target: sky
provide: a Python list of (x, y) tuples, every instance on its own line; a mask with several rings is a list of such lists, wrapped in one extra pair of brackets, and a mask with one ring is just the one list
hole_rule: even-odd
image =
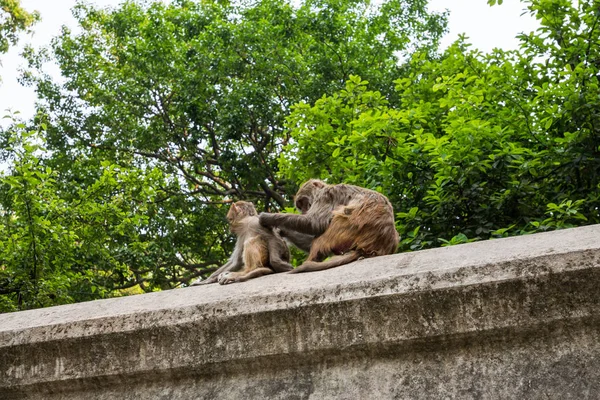
[[(449, 31), (443, 39), (441, 45), (442, 50), (457, 39), (459, 34), (465, 33), (474, 47), (487, 53), (494, 48), (515, 49), (519, 46), (515, 36), (521, 32), (530, 32), (536, 29), (538, 25), (535, 19), (527, 14), (523, 16), (524, 5), (517, 0), (505, 0), (501, 6), (488, 7), (486, 0), (430, 0), (430, 10), (441, 11), (449, 9)], [(22, 35), (19, 44), (0, 57), (0, 116), (5, 115), (7, 110), (14, 112), (18, 111), (21, 118), (27, 119), (33, 116), (36, 97), (33, 88), (21, 86), (18, 82), (19, 70), (26, 65), (20, 54), (24, 45), (30, 45), (36, 48), (50, 44), (51, 39), (60, 33), (61, 26), (65, 25), (75, 30), (78, 25), (70, 12), (77, 0), (22, 0), (21, 4), (26, 9), (39, 11), (42, 19), (34, 26), (32, 34)], [(87, 0), (98, 7), (114, 7), (119, 5), (123, 0)], [(58, 68), (49, 67), (48, 72), (56, 77), (60, 76)], [(0, 125), (6, 125), (8, 120), (0, 121)]]

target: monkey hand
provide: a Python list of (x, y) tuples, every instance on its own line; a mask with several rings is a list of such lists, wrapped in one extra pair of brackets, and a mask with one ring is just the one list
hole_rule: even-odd
[(236, 282), (236, 277), (230, 272), (223, 272), (225, 273), (221, 273), (218, 277), (218, 283), (222, 285), (224, 285)]
[(264, 212), (259, 214), (259, 222), (262, 226), (267, 227), (272, 227), (276, 224), (275, 222), (276, 218), (276, 214), (270, 213), (264, 213)]
[(196, 286), (210, 284), (214, 283), (217, 281), (216, 278), (210, 277), (206, 279), (203, 279), (200, 277), (198, 278), (192, 282), (191, 282), (190, 286)]

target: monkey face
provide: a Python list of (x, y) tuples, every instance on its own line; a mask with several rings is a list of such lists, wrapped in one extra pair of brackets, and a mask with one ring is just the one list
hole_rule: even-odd
[(328, 185), (322, 181), (315, 179), (311, 179), (303, 184), (298, 191), (295, 197), (295, 203), (296, 207), (302, 214), (306, 214), (311, 207), (316, 193)]
[(312, 205), (309, 197), (303, 196), (296, 198), (295, 204), (297, 209), (303, 214), (306, 214)]
[(253, 203), (244, 201), (239, 201), (232, 204), (227, 214), (227, 219), (230, 224), (234, 222), (242, 219), (249, 216), (253, 216), (258, 215)]

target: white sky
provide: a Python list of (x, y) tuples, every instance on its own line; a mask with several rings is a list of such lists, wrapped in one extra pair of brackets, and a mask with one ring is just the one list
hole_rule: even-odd
[[(430, 10), (441, 11), (445, 9), (450, 10), (449, 21), (449, 32), (442, 42), (442, 49), (457, 39), (460, 33), (465, 33), (474, 47), (487, 52), (496, 47), (507, 49), (516, 49), (519, 43), (515, 37), (519, 32), (530, 32), (537, 28), (538, 24), (529, 14), (521, 16), (525, 7), (517, 0), (505, 0), (501, 6), (488, 7), (486, 0), (430, 0)], [(59, 34), (62, 24), (75, 29), (76, 24), (70, 10), (76, 2), (75, 0), (22, 0), (21, 5), (28, 10), (36, 10), (40, 12), (42, 20), (36, 24), (32, 35), (23, 35), (18, 45), (10, 49), (8, 53), (0, 56), (0, 117), (6, 114), (5, 110), (18, 111), (24, 120), (33, 116), (36, 97), (32, 88), (21, 86), (17, 81), (19, 74), (18, 70), (24, 66), (25, 62), (20, 56), (24, 44), (29, 44), (37, 48), (48, 45), (53, 37)], [(123, 0), (87, 0), (91, 3), (101, 7), (116, 6)], [(48, 71), (59, 76), (58, 67)]]

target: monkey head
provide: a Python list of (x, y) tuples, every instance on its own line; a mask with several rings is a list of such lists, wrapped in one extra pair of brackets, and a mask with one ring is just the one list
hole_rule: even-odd
[(303, 184), (298, 191), (295, 197), (295, 206), (302, 214), (306, 214), (311, 207), (316, 193), (323, 188), (327, 186), (326, 182), (316, 179), (311, 179)]
[(257, 212), (253, 203), (244, 201), (239, 201), (232, 204), (227, 214), (227, 219), (230, 224), (237, 221), (249, 216), (256, 216)]

